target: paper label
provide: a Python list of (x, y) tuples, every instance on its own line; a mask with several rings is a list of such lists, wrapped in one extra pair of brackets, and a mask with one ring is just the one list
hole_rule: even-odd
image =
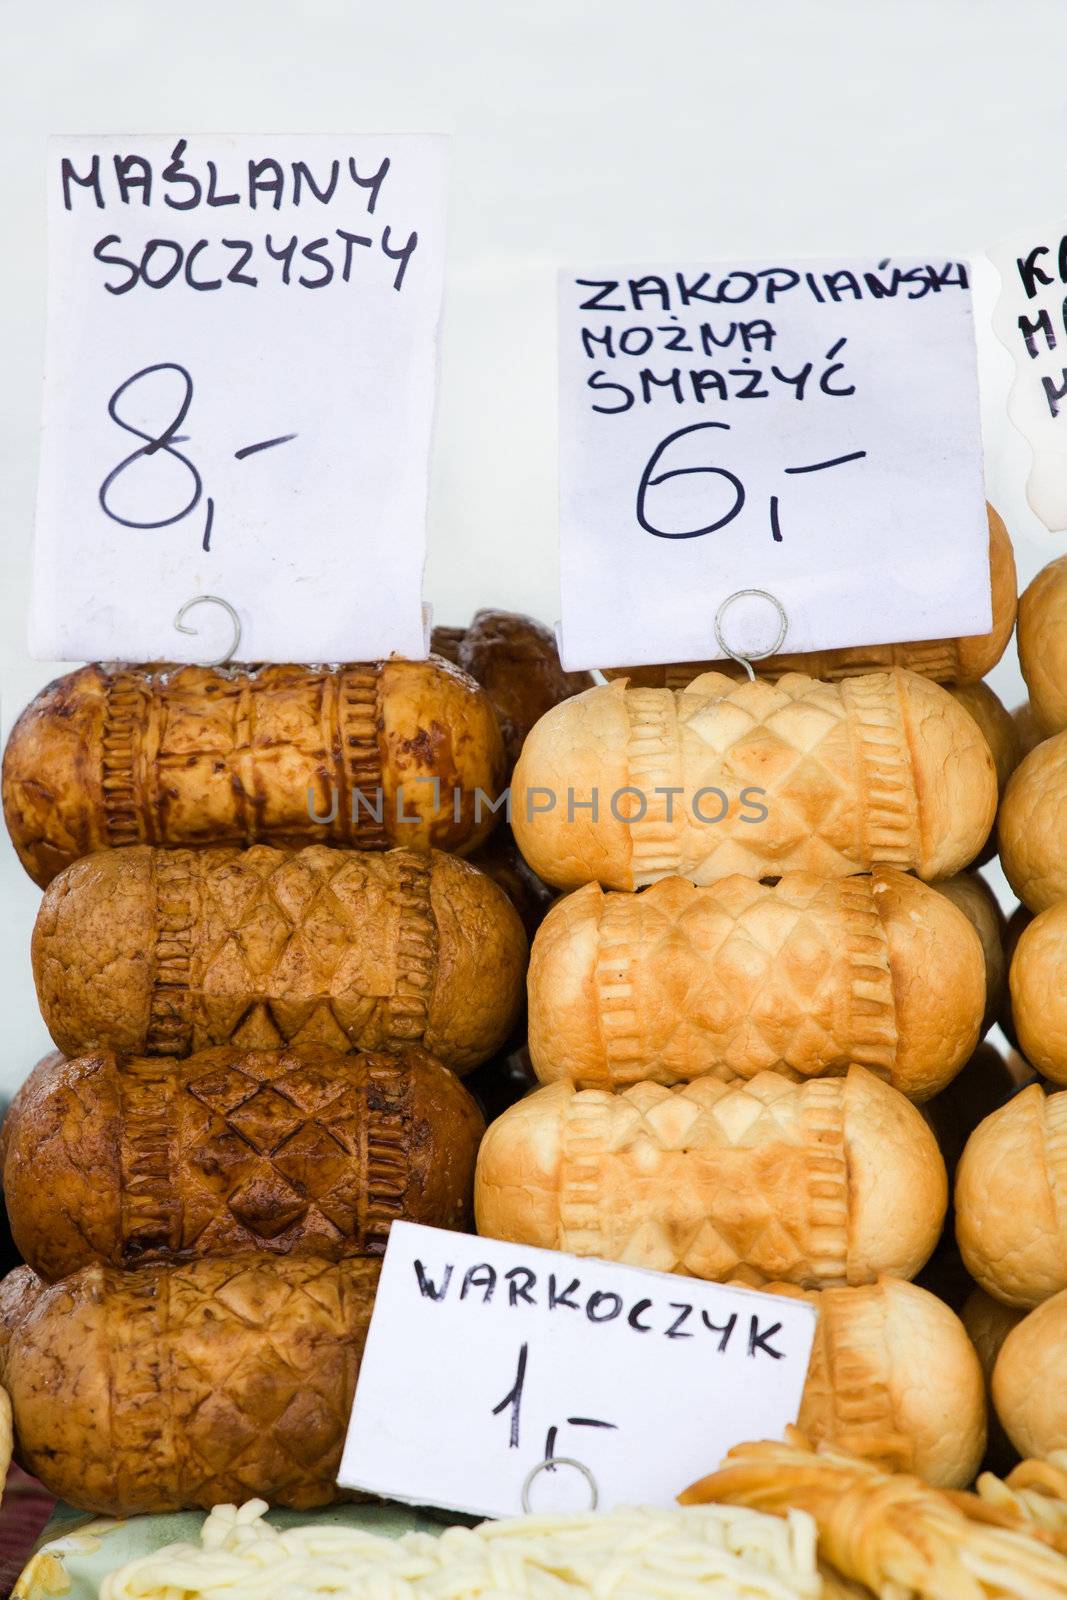
[[(685, 1486), (715, 1468), (732, 1445), (752, 1439), (779, 1439), (798, 1414), (816, 1324), (815, 1308), (805, 1302), (397, 1221), (390, 1232), (338, 1481), (342, 1486), (481, 1516), (518, 1515), (527, 1476), (546, 1459), (578, 1460), (594, 1478), (601, 1510), (626, 1505), (670, 1505)], [(591, 1487), (579, 1469), (561, 1463), (537, 1474), (529, 1489), (531, 1510), (586, 1510)]]
[(1067, 226), (1061, 223), (1011, 238), (987, 250), (1001, 278), (1001, 290), (993, 314), (993, 329), (1014, 358), (1015, 375), (1008, 401), (1008, 416), (1033, 449), (1033, 462), (1026, 486), (1027, 501), (1051, 532), (1067, 532)]
[(422, 136), (242, 136), (57, 138), (48, 151), (49, 308), (30, 643), (37, 658), (205, 659), (218, 626), (205, 607), (189, 619), (200, 640), (175, 632), (175, 613), (195, 595), (219, 595), (238, 611), (244, 660), (352, 660), (427, 653), (421, 597), (429, 458), (443, 274), (446, 140)]
[[(736, 591), (758, 588), (776, 595), (789, 617), (785, 648), (792, 651), (978, 633), (992, 626), (975, 341), (968, 272), (962, 262), (808, 261), (583, 270), (560, 273), (560, 498), (563, 655), (568, 669), (719, 658), (713, 623), (720, 604)], [(732, 649), (763, 649), (774, 637), (779, 619), (765, 603), (740, 633), (726, 635)]]

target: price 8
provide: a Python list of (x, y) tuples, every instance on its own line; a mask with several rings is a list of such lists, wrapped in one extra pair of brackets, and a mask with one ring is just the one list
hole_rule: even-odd
[[(200, 505), (204, 489), (201, 473), (188, 455), (176, 447), (189, 442), (190, 435), (177, 432), (188, 418), (194, 395), (193, 378), (185, 367), (175, 362), (160, 362), (140, 369), (119, 385), (109, 398), (107, 409), (109, 417), (119, 428), (144, 442), (141, 446), (119, 461), (102, 482), (97, 495), (101, 509), (112, 522), (129, 529), (152, 530), (169, 527), (184, 520)], [(146, 464), (159, 454), (183, 467), (192, 481), (187, 499), (175, 510), (165, 510), (159, 516), (130, 516), (119, 509), (121, 482), (140, 464)], [(123, 416), (119, 406), (126, 395), (161, 373), (174, 373), (182, 387), (178, 406), (170, 420), (156, 433), (147, 432)], [(296, 439), (298, 434), (288, 433), (242, 446), (233, 452), (235, 460), (242, 461), (263, 451)], [(211, 496), (206, 496), (201, 548), (206, 552), (210, 550), (216, 503)], [(172, 486), (165, 474), (162, 491), (167, 494)], [(139, 488), (142, 498), (147, 492), (143, 483)]]

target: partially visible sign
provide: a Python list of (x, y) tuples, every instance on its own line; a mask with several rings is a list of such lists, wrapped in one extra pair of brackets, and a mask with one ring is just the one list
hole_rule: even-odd
[(1018, 235), (990, 248), (987, 253), (1001, 276), (1001, 290), (993, 314), (993, 329), (1014, 358), (1015, 376), (1008, 400), (1009, 417), (1033, 449), (1033, 461), (1026, 488), (1028, 503), (1051, 532), (1067, 532), (1067, 224), (1061, 223)]
[(596, 1484), (600, 1510), (623, 1505), (670, 1505), (683, 1487), (715, 1467), (730, 1447), (745, 1440), (778, 1439), (797, 1417), (817, 1319), (808, 1302), (399, 1222), (391, 1228), (338, 1481), (346, 1487), (485, 1517), (518, 1514), (529, 1475), (546, 1462), (528, 1486), (531, 1509), (588, 1509), (592, 1489), (576, 1460)]
[(427, 653), (421, 595), (430, 443), (443, 277), (446, 143), (435, 136), (243, 136), (62, 138), (52, 141), (48, 161), (50, 297), (30, 636), (37, 658), (202, 659), (206, 645), (174, 631), (177, 610), (199, 594), (219, 595), (236, 609), (242, 628), (241, 657), (256, 660), (330, 660)]
[[(714, 614), (731, 593), (754, 588), (773, 593), (787, 610), (789, 651), (978, 633), (992, 626), (975, 340), (966, 264), (896, 259), (632, 267), (564, 272), (559, 279), (562, 647), (568, 669), (715, 658)], [(765, 609), (752, 619), (763, 636), (728, 638), (732, 648), (757, 650), (772, 640), (779, 621)]]

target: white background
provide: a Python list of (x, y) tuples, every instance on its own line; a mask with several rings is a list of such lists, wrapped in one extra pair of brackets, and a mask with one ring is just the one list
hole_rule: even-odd
[[(1052, 0), (616, 0), (591, 4), (508, 0), (192, 0), (165, 13), (138, 0), (0, 0), (0, 125), (4, 215), (0, 269), (0, 513), (4, 566), (0, 613), (5, 723), (52, 672), (27, 660), (24, 645), (44, 329), (44, 141), (51, 132), (409, 130), (453, 133), (449, 250), (426, 592), (442, 622), (461, 622), (479, 603), (527, 609), (551, 621), (557, 616), (555, 421), (555, 267), (566, 261), (970, 251), (1063, 208), (1067, 117), (1067, 5)], [(0, 1090), (16, 1086), (48, 1042), (33, 999), (27, 944), (39, 895), (3, 842), (0, 863)], [(1024, 579), (1064, 547), (1038, 526), (1022, 496), (1028, 451), (992, 409), (1011, 372), (1008, 354), (986, 340), (982, 370), (987, 392), (987, 489), (1011, 527)], [(991, 680), (1009, 704), (1022, 697), (1013, 654)]]

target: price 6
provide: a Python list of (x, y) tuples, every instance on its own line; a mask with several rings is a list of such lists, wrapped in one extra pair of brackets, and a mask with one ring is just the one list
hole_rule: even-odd
[[(745, 484), (733, 470), (719, 463), (714, 454), (711, 436), (706, 441), (709, 458), (704, 464), (667, 465), (673, 456), (684, 461), (685, 452), (675, 448), (686, 438), (714, 430), (730, 431), (731, 424), (709, 421), (690, 425), (670, 433), (656, 446), (641, 475), (636, 496), (636, 519), (641, 528), (653, 537), (671, 540), (699, 538), (723, 529), (738, 517), (748, 498)], [(671, 511), (671, 497), (664, 486), (696, 477), (706, 480), (699, 514), (711, 519), (696, 526), (663, 526)], [(837, 467), (866, 458), (867, 450), (857, 450), (818, 462), (783, 468), (786, 475), (802, 475)], [(768, 502), (769, 522), (772, 541), (783, 541), (781, 502), (778, 493), (770, 493)], [(687, 495), (685, 504), (692, 507), (692, 497)]]

